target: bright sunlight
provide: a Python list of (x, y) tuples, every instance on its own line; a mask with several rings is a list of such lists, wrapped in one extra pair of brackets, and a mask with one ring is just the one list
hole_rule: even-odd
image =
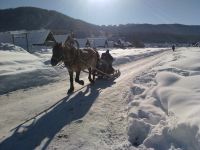
[(110, 3), (110, 2), (114, 0), (88, 0), (88, 2), (92, 4), (103, 5)]

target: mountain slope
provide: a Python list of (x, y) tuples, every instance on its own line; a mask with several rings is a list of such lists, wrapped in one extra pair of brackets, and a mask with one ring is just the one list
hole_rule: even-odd
[(200, 39), (200, 26), (198, 25), (191, 25), (171, 24), (161, 24), (157, 25), (147, 24), (126, 24), (128, 25), (110, 26), (106, 26), (102, 27), (102, 30), (107, 33), (112, 33), (112, 35), (115, 35), (119, 37), (124, 37), (125, 39), (129, 39), (130, 41), (134, 41), (135, 39), (146, 42), (192, 42), (199, 41)]
[(162, 24), (158, 25), (146, 24), (131, 24), (123, 25), (115, 26), (117, 25), (111, 26), (101, 26), (95, 25), (76, 19), (70, 17), (58, 12), (39, 8), (29, 7), (20, 7), (13, 9), (8, 9), (0, 10), (0, 32), (6, 31), (17, 30), (24, 30), (22, 29), (31, 30), (35, 30), (43, 28), (52, 30), (54, 32), (62, 32), (69, 33), (70, 31), (74, 31), (77, 37), (81, 38), (93, 36), (100, 36), (104, 35), (110, 37), (115, 40), (120, 38), (124, 38), (124, 39), (132, 42), (137, 40), (145, 42), (174, 42), (178, 43), (183, 42), (195, 42), (200, 41), (200, 25), (193, 25), (169, 24)]
[(67, 32), (74, 30), (80, 34), (82, 33), (84, 37), (84, 33), (93, 34), (97, 34), (100, 32), (98, 31), (99, 27), (98, 26), (90, 24), (80, 20), (74, 19), (70, 17), (55, 11), (47, 10), (38, 8), (30, 7), (18, 7), (20, 8), (10, 9), (0, 10), (0, 21), (1, 19), (0, 26), (0, 31), (20, 30), (24, 29), (29, 30), (35, 30), (43, 28), (58, 31), (63, 30)]

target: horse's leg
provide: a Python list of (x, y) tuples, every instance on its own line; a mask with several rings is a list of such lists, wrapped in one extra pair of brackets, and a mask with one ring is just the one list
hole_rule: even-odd
[(75, 83), (76, 82), (80, 84), (80, 85), (84, 85), (84, 81), (79, 79), (80, 73), (80, 71), (76, 71)]
[(68, 94), (72, 93), (74, 91), (73, 78), (73, 71), (69, 70), (68, 70), (70, 77), (70, 89), (68, 90)]
[(95, 81), (95, 73), (96, 73), (95, 69), (92, 69), (93, 81)]
[(88, 68), (89, 72), (89, 74), (88, 78), (91, 83), (94, 83), (94, 79), (93, 81), (91, 77), (92, 69), (90, 68)]

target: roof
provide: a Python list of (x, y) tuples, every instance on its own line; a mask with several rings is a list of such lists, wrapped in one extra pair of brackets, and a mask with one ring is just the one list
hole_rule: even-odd
[(12, 43), (12, 35), (14, 35), (14, 37), (26, 37), (23, 35), (27, 34), (29, 44), (40, 44), (44, 43), (50, 33), (51, 33), (50, 30), (46, 30), (42, 29), (42, 30), (24, 31), (25, 30), (16, 31), (4, 32), (0, 33), (0, 42), (7, 42)]
[(56, 42), (60, 43), (60, 42), (64, 43), (66, 40), (68, 36), (68, 34), (64, 34), (62, 35), (54, 35), (54, 37), (56, 41)]
[(29, 44), (43, 44), (47, 38), (50, 33), (51, 33), (50, 30), (35, 30), (37, 31), (32, 31), (28, 32), (28, 40)]
[(20, 30), (16, 31), (9, 31), (10, 34), (14, 35), (18, 35), (27, 33), (27, 31), (25, 30)]
[(80, 48), (86, 47), (85, 46), (87, 39), (75, 39), (78, 41), (79, 45)]

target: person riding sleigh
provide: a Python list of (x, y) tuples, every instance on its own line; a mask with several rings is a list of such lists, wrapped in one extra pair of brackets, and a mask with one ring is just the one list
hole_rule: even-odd
[(102, 66), (103, 72), (109, 74), (113, 74), (114, 72), (114, 67), (113, 69), (112, 64), (114, 60), (114, 59), (109, 52), (109, 50), (107, 50), (104, 54), (103, 52), (101, 56)]

